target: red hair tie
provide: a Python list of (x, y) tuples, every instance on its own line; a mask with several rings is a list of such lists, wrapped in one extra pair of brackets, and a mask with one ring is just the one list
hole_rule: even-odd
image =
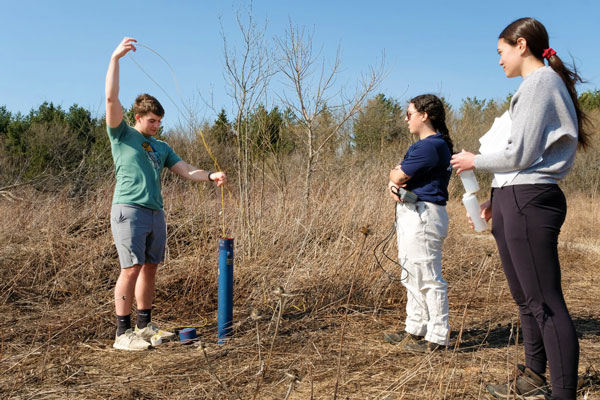
[(548, 59), (552, 56), (557, 54), (556, 51), (551, 48), (546, 48), (548, 49), (545, 49), (542, 55), (543, 58)]

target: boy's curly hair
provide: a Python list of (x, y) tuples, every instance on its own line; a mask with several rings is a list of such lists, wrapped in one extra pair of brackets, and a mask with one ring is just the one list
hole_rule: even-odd
[(151, 112), (160, 117), (164, 116), (165, 112), (162, 106), (158, 100), (154, 97), (148, 94), (141, 94), (136, 98), (134, 103), (133, 108), (134, 113), (143, 116)]

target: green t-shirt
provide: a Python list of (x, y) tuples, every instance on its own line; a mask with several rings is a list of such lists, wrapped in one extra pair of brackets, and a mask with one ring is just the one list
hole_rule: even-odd
[(158, 140), (151, 136), (147, 137), (122, 121), (117, 128), (107, 128), (110, 141), (116, 176), (116, 184), (113, 199), (113, 204), (134, 204), (153, 209), (163, 209), (160, 175), (163, 167), (170, 168), (181, 160), (181, 159), (166, 142)]

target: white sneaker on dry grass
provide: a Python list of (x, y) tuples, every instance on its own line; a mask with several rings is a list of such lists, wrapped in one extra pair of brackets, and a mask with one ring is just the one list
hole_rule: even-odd
[(135, 330), (135, 334), (143, 340), (150, 341), (153, 336), (158, 335), (164, 343), (165, 342), (171, 340), (175, 337), (174, 333), (162, 330), (161, 330), (151, 322), (144, 328), (140, 330), (136, 325)]
[(128, 329), (122, 335), (116, 336), (115, 341), (113, 345), (114, 348), (122, 350), (139, 351), (146, 350), (151, 348), (151, 344), (145, 340), (141, 338), (134, 333), (132, 329)]

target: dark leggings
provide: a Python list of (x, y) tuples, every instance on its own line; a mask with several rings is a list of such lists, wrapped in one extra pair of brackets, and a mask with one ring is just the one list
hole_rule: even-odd
[(494, 188), (492, 192), (492, 233), (496, 240), (503, 267), (511, 293), (519, 308), (525, 353), (526, 365), (538, 374), (544, 374), (549, 362), (553, 397), (560, 399), (575, 399), (576, 395), (579, 346), (575, 329), (564, 300), (561, 285), (561, 273), (557, 247), (559, 233), (566, 215), (566, 200), (560, 188), (554, 184), (527, 184)]

